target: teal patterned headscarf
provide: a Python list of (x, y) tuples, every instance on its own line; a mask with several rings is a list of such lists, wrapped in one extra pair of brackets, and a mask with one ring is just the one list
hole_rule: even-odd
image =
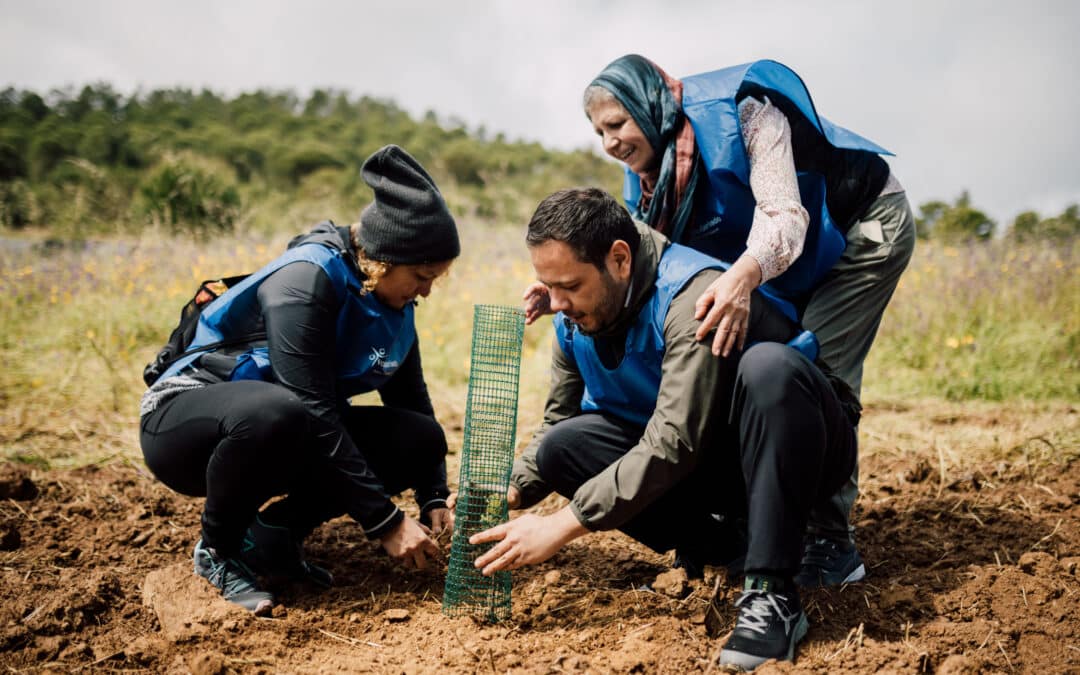
[[(627, 111), (641, 129), (657, 157), (661, 158), (658, 173), (647, 176), (639, 176), (643, 184), (654, 182), (651, 199), (642, 198), (633, 212), (634, 217), (665, 233), (674, 241), (680, 241), (686, 229), (691, 213), (698, 172), (695, 149), (685, 149), (692, 157), (688, 180), (680, 199), (676, 196), (677, 170), (676, 140), (689, 125), (681, 109), (681, 103), (672, 92), (668, 81), (674, 82), (679, 88), (678, 95), (681, 99), (681, 83), (668, 77), (654, 64), (643, 56), (631, 54), (612, 61), (588, 86), (598, 86), (610, 92)], [(692, 130), (688, 142), (693, 143)]]

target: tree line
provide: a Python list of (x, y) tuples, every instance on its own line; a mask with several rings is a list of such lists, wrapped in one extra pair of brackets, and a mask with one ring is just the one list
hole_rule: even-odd
[(1077, 204), (1068, 205), (1060, 215), (1044, 217), (1032, 210), (1025, 211), (1019, 214), (1001, 231), (998, 224), (985, 213), (973, 205), (968, 191), (964, 191), (951, 203), (935, 200), (928, 201), (919, 206), (916, 218), (917, 232), (920, 238), (927, 239), (931, 238), (951, 242), (988, 240), (999, 234), (1018, 241), (1074, 239), (1080, 232), (1080, 208)]
[(579, 184), (618, 189), (620, 175), (616, 165), (590, 151), (561, 152), (545, 149), (541, 144), (509, 140), (501, 133), (491, 138), (483, 128), (470, 130), (458, 120), (441, 120), (431, 111), (416, 120), (392, 101), (319, 88), (303, 99), (290, 91), (257, 91), (228, 98), (208, 90), (168, 89), (124, 96), (107, 84), (94, 84), (78, 90), (54, 90), (44, 97), (32, 91), (9, 88), (0, 92), (0, 225), (9, 228), (40, 226), (65, 231), (163, 226), (172, 230), (226, 231), (245, 220), (258, 202), (323, 204), (357, 214), (370, 194), (360, 179), (359, 167), (367, 156), (389, 142), (406, 147), (456, 199), (450, 200), (471, 215), (494, 220), (518, 216), (516, 204), (537, 201), (561, 185)]
[[(622, 173), (618, 165), (588, 150), (561, 152), (472, 128), (457, 120), (443, 120), (431, 110), (416, 120), (392, 101), (320, 88), (303, 98), (292, 91), (260, 90), (228, 98), (211, 91), (176, 88), (122, 95), (105, 82), (74, 89), (54, 90), (46, 94), (8, 88), (0, 92), (0, 228), (43, 227), (62, 236), (157, 226), (168, 230), (206, 233), (231, 230), (239, 224), (266, 229), (297, 224), (280, 222), (282, 212), (345, 217), (357, 215), (371, 193), (362, 185), (358, 169), (366, 156), (388, 142), (403, 145), (429, 169), (459, 214), (499, 222), (522, 222), (534, 204), (555, 189), (569, 185), (594, 185), (619, 194)], [(1000, 230), (1018, 239), (1074, 238), (1080, 230), (1080, 215), (1075, 204), (1056, 216), (1044, 217), (1028, 210), (1002, 228), (972, 204), (966, 191), (953, 202), (929, 201), (918, 207), (919, 236), (952, 241), (990, 239)]]

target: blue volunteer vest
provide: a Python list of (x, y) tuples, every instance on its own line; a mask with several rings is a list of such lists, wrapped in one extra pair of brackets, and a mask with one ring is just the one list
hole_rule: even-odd
[[(360, 295), (361, 282), (338, 249), (314, 242), (295, 246), (210, 303), (201, 314), (191, 348), (252, 334), (262, 314), (257, 295), (260, 285), (270, 274), (293, 262), (308, 262), (320, 266), (331, 280), (339, 306), (335, 361), (339, 391), (346, 397), (374, 390), (387, 381), (399, 367), (413, 346), (416, 337), (412, 303), (400, 311), (386, 307), (371, 294)], [(273, 381), (267, 347), (255, 347), (237, 356), (230, 380), (253, 379)], [(170, 366), (159, 379), (173, 376), (201, 356), (202, 352), (187, 355)]]
[[(787, 98), (834, 147), (887, 155), (891, 153), (870, 141), (819, 116), (804, 83), (794, 71), (775, 61), (763, 60), (683, 78), (683, 110), (692, 125), (703, 167), (707, 171), (708, 189), (700, 185), (695, 198), (692, 231), (680, 239), (683, 243), (727, 262), (733, 262), (745, 251), (756, 202), (749, 186), (749, 160), (746, 153), (737, 107), (738, 94), (747, 88), (777, 92)], [(826, 207), (825, 179), (820, 173), (800, 171), (798, 177), (801, 201), (811, 217), (802, 254), (784, 273), (767, 282), (774, 292), (789, 299), (797, 299), (813, 289), (840, 257), (846, 245), (845, 234), (838, 229)], [(624, 200), (633, 212), (641, 195), (639, 177), (627, 169), (624, 184)]]
[[(659, 393), (665, 344), (663, 333), (664, 323), (672, 300), (695, 275), (706, 269), (725, 269), (730, 266), (683, 245), (671, 244), (662, 255), (658, 269), (654, 292), (638, 314), (637, 319), (627, 334), (625, 354), (615, 369), (608, 369), (597, 355), (593, 338), (575, 330), (562, 312), (554, 317), (556, 335), (563, 352), (577, 367), (585, 385), (581, 403), (581, 411), (604, 411), (641, 426), (646, 425), (654, 410)], [(787, 343), (812, 360), (817, 357), (818, 343), (812, 332), (804, 331)], [(782, 300), (770, 296), (770, 301), (777, 305), (790, 318), (794, 319), (794, 308)]]

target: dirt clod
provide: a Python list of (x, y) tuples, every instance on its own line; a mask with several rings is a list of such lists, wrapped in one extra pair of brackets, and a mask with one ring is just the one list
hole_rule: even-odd
[(38, 489), (35, 483), (31, 480), (30, 472), (27, 468), (11, 463), (0, 463), (0, 500), (13, 499), (17, 501), (26, 501), (34, 499), (38, 494)]
[(400, 622), (409, 620), (410, 615), (408, 610), (399, 608), (385, 610), (382, 617), (389, 622)]
[(153, 609), (161, 628), (163, 636), (172, 641), (177, 642), (211, 634), (221, 628), (226, 621), (247, 621), (251, 619), (248, 611), (226, 600), (205, 580), (193, 573), (189, 562), (185, 561), (154, 571), (147, 575), (143, 584), (143, 603)]
[(0, 551), (13, 551), (18, 549), (21, 544), (21, 537), (19, 531), (14, 523), (2, 523), (0, 526)]
[(882, 609), (887, 610), (891, 610), (901, 605), (906, 605), (910, 606), (916, 604), (916, 589), (911, 586), (896, 586), (883, 590), (880, 596), (879, 604)]
[(945, 658), (936, 671), (937, 675), (977, 675), (983, 672), (979, 662), (968, 656), (957, 654), (952, 654)]
[(673, 598), (681, 598), (686, 594), (688, 582), (688, 578), (685, 569), (681, 568), (673, 568), (659, 574), (652, 583), (653, 590), (657, 592)]
[(192, 675), (224, 675), (226, 672), (226, 666), (224, 657), (220, 654), (212, 652), (204, 652), (193, 657), (190, 662), (190, 666)]
[(1028, 574), (1049, 574), (1055, 571), (1059, 566), (1054, 557), (1044, 552), (1028, 552), (1021, 556), (1018, 562), (1019, 569)]

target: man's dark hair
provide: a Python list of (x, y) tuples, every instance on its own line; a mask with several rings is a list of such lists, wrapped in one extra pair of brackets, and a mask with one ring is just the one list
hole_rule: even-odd
[(534, 247), (551, 240), (564, 242), (573, 250), (578, 260), (592, 264), (604, 271), (604, 261), (614, 242), (621, 239), (628, 244), (632, 257), (637, 252), (640, 236), (628, 211), (606, 192), (595, 188), (571, 188), (556, 192), (541, 201), (529, 222), (526, 240), (528, 246)]

